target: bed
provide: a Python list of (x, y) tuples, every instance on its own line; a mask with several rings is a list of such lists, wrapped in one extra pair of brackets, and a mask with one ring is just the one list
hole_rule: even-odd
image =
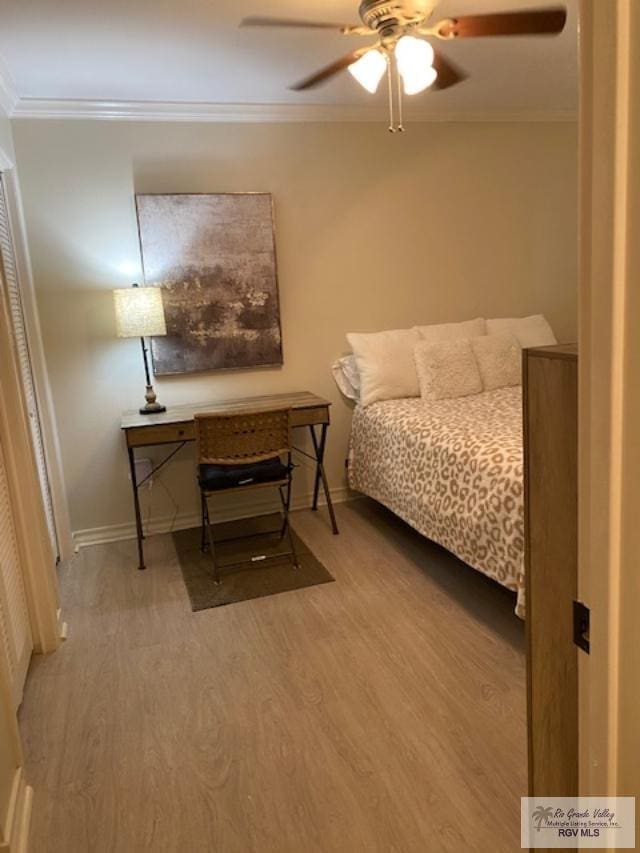
[(419, 532), (447, 549), (473, 568), (482, 572), (516, 593), (516, 614), (524, 619), (524, 548), (523, 459), (521, 387), (512, 386), (460, 398), (426, 402), (420, 397), (376, 402), (368, 406), (356, 405), (353, 417), (348, 466), (349, 485), (387, 507)]

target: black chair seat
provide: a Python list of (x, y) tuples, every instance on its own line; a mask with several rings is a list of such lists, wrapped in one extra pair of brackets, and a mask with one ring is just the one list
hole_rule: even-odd
[(290, 468), (278, 458), (274, 458), (258, 462), (240, 465), (229, 465), (209, 464), (199, 465), (199, 484), (201, 489), (208, 491), (214, 491), (263, 483), (276, 482), (287, 478)]

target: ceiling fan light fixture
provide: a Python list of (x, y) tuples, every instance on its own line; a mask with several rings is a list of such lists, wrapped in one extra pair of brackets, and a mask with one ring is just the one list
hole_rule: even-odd
[(413, 95), (424, 91), (434, 83), (437, 77), (437, 73), (435, 68), (428, 66), (409, 73), (401, 73), (404, 93), (407, 95)]
[(435, 55), (433, 48), (427, 41), (411, 36), (403, 36), (398, 40), (394, 51), (398, 70), (402, 78), (404, 92), (408, 95), (417, 94), (432, 85), (438, 75), (433, 66)]
[(387, 57), (379, 50), (375, 49), (367, 52), (355, 62), (348, 66), (348, 71), (366, 90), (372, 94), (376, 92), (380, 82), (387, 69)]
[(395, 47), (395, 55), (399, 71), (403, 74), (412, 72), (419, 68), (429, 67), (433, 65), (435, 57), (434, 50), (430, 43), (423, 39), (405, 35), (400, 38)]

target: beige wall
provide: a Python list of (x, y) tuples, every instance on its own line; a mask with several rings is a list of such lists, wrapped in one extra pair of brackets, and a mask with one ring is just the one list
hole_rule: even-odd
[(1, 105), (0, 108), (0, 150), (9, 160), (14, 161), (14, 154), (12, 133), (10, 121)]
[[(345, 330), (370, 330), (468, 318), (545, 312), (561, 340), (576, 338), (576, 213), (577, 131), (572, 124), (423, 124), (410, 126), (404, 136), (389, 136), (382, 124), (263, 125), (184, 124), (19, 120), (13, 126), (47, 356), (59, 425), (74, 530), (130, 522), (131, 508), (125, 455), (118, 427), (120, 411), (140, 404), (143, 381), (138, 342), (115, 340), (110, 288), (131, 283), (121, 264), (139, 264), (133, 195), (137, 192), (200, 192), (262, 190), (274, 193), (284, 351), (283, 369), (159, 379), (156, 386), (162, 401), (168, 403), (309, 388), (334, 401), (328, 470), (333, 487), (341, 487), (351, 411), (333, 384), (328, 367), (345, 348)], [(154, 487), (150, 512), (154, 518), (185, 512), (195, 509), (191, 456), (184, 455), (169, 472)], [(310, 487), (304, 473), (299, 483), (301, 493)]]

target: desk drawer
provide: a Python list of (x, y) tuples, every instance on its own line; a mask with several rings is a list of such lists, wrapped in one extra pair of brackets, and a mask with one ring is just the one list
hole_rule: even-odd
[(148, 426), (131, 428), (126, 431), (127, 437), (127, 443), (129, 447), (133, 447), (164, 444), (167, 443), (195, 440), (195, 430), (193, 422), (184, 422), (184, 423)]
[(329, 411), (328, 406), (303, 409), (291, 409), (291, 423), (293, 427), (297, 427), (311, 425), (329, 423)]
[[(139, 447), (157, 445), (176, 442), (195, 440), (195, 426), (193, 421), (186, 421), (173, 424), (160, 424), (127, 428), (126, 433), (128, 447)], [(311, 408), (299, 409), (291, 409), (291, 421), (293, 427), (301, 427), (313, 424), (329, 424), (329, 410), (328, 406), (320, 406)]]

